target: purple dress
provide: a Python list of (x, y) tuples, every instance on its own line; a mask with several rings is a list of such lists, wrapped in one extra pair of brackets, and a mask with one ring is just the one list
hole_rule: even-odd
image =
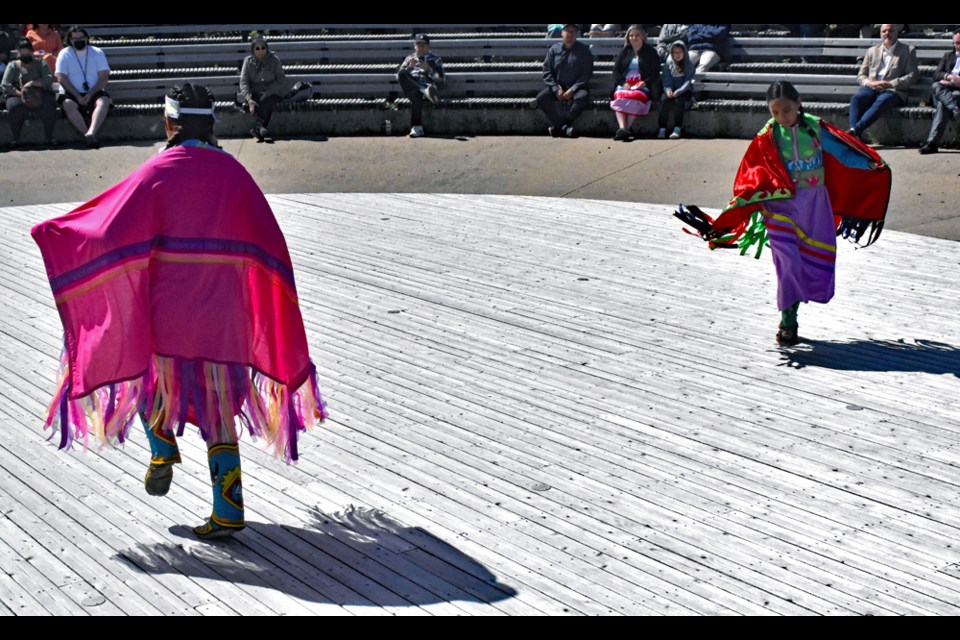
[[(778, 279), (778, 307), (781, 311), (789, 308), (798, 302), (827, 302), (834, 296), (836, 248), (836, 226), (827, 188), (824, 182), (823, 147), (821, 143), (829, 135), (812, 118), (807, 120), (808, 127), (798, 125), (788, 128), (773, 123), (773, 139), (795, 186), (795, 198), (769, 201), (765, 206), (764, 219)], [(839, 141), (837, 144), (838, 156), (844, 156)]]

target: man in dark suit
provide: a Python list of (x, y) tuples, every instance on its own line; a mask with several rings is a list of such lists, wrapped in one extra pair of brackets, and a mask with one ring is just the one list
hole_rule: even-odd
[(868, 49), (858, 75), (858, 81), (862, 88), (851, 98), (850, 109), (850, 134), (859, 136), (868, 128), (886, 111), (906, 104), (909, 85), (916, 81), (918, 75), (916, 48), (898, 41), (899, 25), (885, 24), (881, 26), (881, 43)]
[(934, 82), (931, 86), (932, 101), (936, 111), (930, 132), (927, 141), (918, 151), (922, 154), (929, 154), (938, 152), (938, 148), (942, 141), (948, 119), (953, 119), (960, 116), (960, 30), (953, 33), (953, 51), (946, 53), (940, 62), (934, 74)]
[[(593, 73), (593, 57), (589, 47), (576, 41), (580, 30), (576, 24), (565, 24), (562, 33), (562, 42), (555, 44), (548, 50), (543, 65), (543, 80), (547, 87), (537, 95), (537, 102), (552, 124), (547, 131), (554, 137), (575, 137), (572, 124), (589, 105), (588, 85)], [(557, 108), (557, 102), (572, 102), (566, 115), (562, 117)]]

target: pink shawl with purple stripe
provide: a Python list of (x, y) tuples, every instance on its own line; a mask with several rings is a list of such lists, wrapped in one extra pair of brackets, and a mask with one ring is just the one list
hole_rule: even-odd
[(286, 460), (297, 460), (297, 433), (325, 415), (308, 349), (290, 258), (284, 237), (260, 189), (243, 167), (228, 154), (211, 148), (178, 146), (158, 154), (121, 182), (66, 215), (37, 225), (31, 232), (41, 251), (66, 336), (60, 384), (45, 426), (61, 434), (60, 447), (68, 447), (75, 436), (85, 443), (92, 433), (103, 443), (123, 441), (138, 412), (163, 421), (165, 431), (182, 434), (186, 422), (197, 424), (205, 437), (243, 425), (252, 436), (264, 437)]

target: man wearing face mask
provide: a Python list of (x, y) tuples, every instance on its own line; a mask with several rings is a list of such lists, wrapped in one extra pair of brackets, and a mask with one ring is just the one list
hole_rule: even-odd
[[(104, 89), (108, 83), (110, 70), (105, 54), (99, 48), (89, 45), (89, 35), (84, 27), (74, 27), (68, 37), (68, 47), (61, 51), (56, 61), (56, 76), (61, 86), (59, 102), (66, 117), (72, 125), (83, 137), (88, 147), (98, 148), (99, 144), (96, 135), (106, 118), (111, 104), (110, 98)], [(90, 122), (89, 127), (86, 123), (87, 118)]]

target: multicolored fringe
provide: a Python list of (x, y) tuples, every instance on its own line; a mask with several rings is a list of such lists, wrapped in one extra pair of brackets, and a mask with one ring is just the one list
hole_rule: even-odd
[(686, 229), (682, 229), (686, 233), (699, 236), (708, 242), (710, 249), (729, 248), (739, 248), (742, 256), (754, 245), (758, 245), (755, 258), (759, 258), (764, 246), (770, 245), (765, 224), (763, 220), (763, 210), (758, 210), (753, 212), (748, 220), (744, 221), (738, 228), (731, 230), (719, 230), (714, 227), (715, 220), (697, 207), (692, 205), (685, 207), (682, 203), (673, 215), (698, 231), (694, 234)]
[(762, 211), (755, 211), (752, 214), (743, 231), (738, 243), (741, 250), (741, 255), (745, 255), (750, 250), (753, 245), (757, 246), (754, 257), (759, 260), (764, 246), (769, 246), (769, 238), (767, 233), (767, 229)]
[(308, 378), (296, 391), (246, 366), (155, 356), (147, 373), (135, 379), (104, 386), (83, 397), (71, 398), (69, 365), (66, 356), (62, 359), (58, 374), (60, 381), (49, 410), (43, 430), (52, 429), (49, 440), (60, 434), (59, 449), (70, 448), (74, 440), (81, 440), (86, 451), (91, 436), (102, 446), (124, 442), (139, 413), (143, 412), (151, 423), (160, 420), (164, 432), (181, 436), (188, 420), (198, 426), (204, 440), (227, 441), (225, 434), (229, 428), (237, 438), (244, 426), (252, 438), (264, 438), (267, 446), (290, 464), (299, 458), (297, 443), (299, 433), (326, 419), (327, 413), (317, 385), (316, 369), (311, 362)]
[[(884, 220), (872, 220), (844, 217), (841, 221), (837, 228), (837, 236), (849, 240), (855, 244), (864, 247), (869, 246), (878, 239), (882, 231), (884, 224)], [(866, 242), (861, 245), (860, 240), (866, 235)]]

